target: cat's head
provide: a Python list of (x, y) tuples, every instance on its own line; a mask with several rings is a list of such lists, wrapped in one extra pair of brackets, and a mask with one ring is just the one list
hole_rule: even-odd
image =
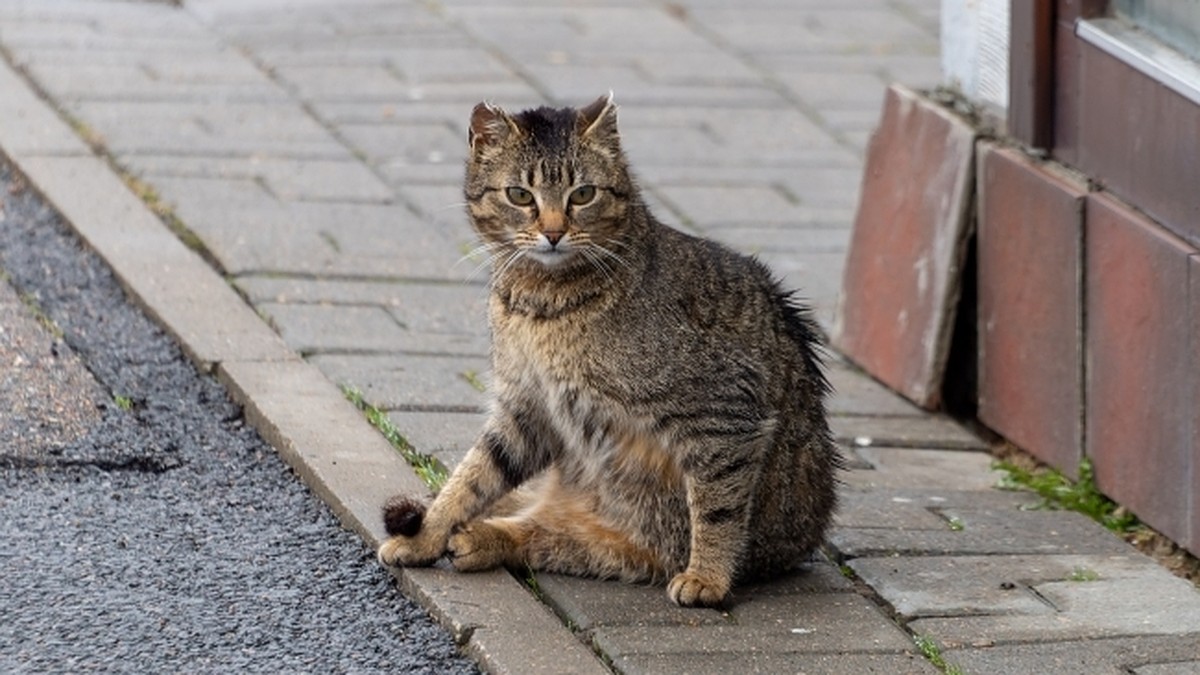
[(627, 216), (635, 191), (620, 144), (615, 107), (610, 94), (582, 108), (538, 108), (513, 115), (485, 102), (474, 107), (469, 131), (470, 154), (467, 164), (465, 191), (470, 219), (499, 267), (535, 264), (544, 269), (569, 269), (581, 264), (609, 270), (621, 262), (621, 251), (628, 245)]

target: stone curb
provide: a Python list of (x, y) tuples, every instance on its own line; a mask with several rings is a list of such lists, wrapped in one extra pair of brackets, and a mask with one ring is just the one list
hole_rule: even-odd
[[(427, 489), (402, 459), (317, 368), (301, 360), (199, 255), (185, 246), (128, 188), (103, 159), (97, 157), (6, 61), (0, 60), (0, 150), (17, 170), (112, 269), (130, 296), (171, 335), (200, 370), (215, 373), (253, 425), (321, 499), (330, 505), (345, 527), (359, 533), (372, 548), (384, 536), (377, 508), (388, 496), (400, 492), (421, 494)], [(406, 570), (395, 573), (405, 593), (425, 606), (485, 671), (496, 673), (606, 673), (609, 669), (508, 572), (462, 575), (435, 568)], [(527, 649), (529, 635), (538, 635), (538, 649)]]

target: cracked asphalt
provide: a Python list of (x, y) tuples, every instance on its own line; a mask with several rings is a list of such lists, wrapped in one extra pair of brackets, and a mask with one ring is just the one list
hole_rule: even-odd
[(0, 353), (0, 614), (0, 671), (12, 673), (99, 670), (114, 672), (355, 672), (472, 673), (478, 670), (419, 606), (404, 597), (358, 536), (342, 529), (328, 508), (311, 494), (249, 426), (214, 378), (198, 374), (169, 337), (129, 302), (105, 264), (81, 246), (53, 212), (4, 165), (0, 164)]

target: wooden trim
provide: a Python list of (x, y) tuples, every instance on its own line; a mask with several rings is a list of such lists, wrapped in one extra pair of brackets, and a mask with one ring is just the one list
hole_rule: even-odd
[(1054, 70), (1055, 0), (1010, 0), (1011, 37), (1009, 63), (1009, 107), (1007, 115), (1008, 133), (1028, 146), (1047, 149), (1053, 145)]

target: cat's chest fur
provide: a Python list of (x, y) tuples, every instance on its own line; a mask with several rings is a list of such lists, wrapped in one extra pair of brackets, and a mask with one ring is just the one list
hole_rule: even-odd
[(525, 400), (537, 401), (564, 442), (565, 464), (579, 482), (595, 482), (615, 467), (650, 469), (669, 477), (674, 474), (674, 460), (667, 455), (664, 442), (653, 433), (653, 419), (629, 398), (627, 361), (615, 355), (622, 351), (613, 341), (621, 342), (611, 327), (612, 316), (604, 312), (584, 312), (577, 315), (546, 320), (507, 312), (503, 307), (493, 307), (494, 369), (507, 386), (517, 387)]

